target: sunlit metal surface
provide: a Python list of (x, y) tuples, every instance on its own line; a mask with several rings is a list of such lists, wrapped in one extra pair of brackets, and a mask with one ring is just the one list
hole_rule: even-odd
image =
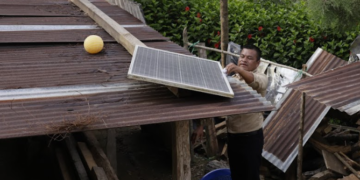
[[(285, 172), (297, 155), (298, 151), (298, 131), (300, 116), (300, 106), (301, 94), (300, 92), (289, 89), (285, 94), (281, 100), (277, 103), (276, 107), (277, 111), (271, 112), (264, 122), (264, 132), (265, 142), (263, 150), (263, 157), (280, 169)], [(306, 96), (305, 120), (304, 125), (304, 135), (303, 142), (305, 144), (328, 111), (330, 107), (320, 103), (309, 96)], [(347, 64), (347, 62), (338, 58), (331, 54), (319, 48), (317, 50), (307, 62), (308, 72), (313, 75), (316, 75), (340, 66)]]
[(322, 73), (313, 77), (307, 78), (297, 82), (288, 85), (289, 88), (295, 89), (301, 92), (305, 92), (309, 96), (321, 103), (341, 111), (344, 111), (350, 115), (354, 114), (360, 110), (360, 93), (357, 92), (360, 87), (360, 62), (355, 62), (345, 66), (329, 71)]

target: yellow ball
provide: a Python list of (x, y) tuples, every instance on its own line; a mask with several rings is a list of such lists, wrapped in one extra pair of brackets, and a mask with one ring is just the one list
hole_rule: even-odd
[(104, 44), (102, 38), (96, 35), (91, 35), (87, 37), (84, 42), (84, 47), (87, 52), (91, 54), (95, 54), (100, 52), (103, 48)]

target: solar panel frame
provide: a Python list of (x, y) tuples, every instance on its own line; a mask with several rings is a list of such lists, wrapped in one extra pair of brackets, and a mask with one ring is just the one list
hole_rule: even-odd
[[(198, 57), (181, 54), (137, 45), (135, 48), (127, 76), (131, 79), (139, 80), (154, 83), (201, 92), (220, 96), (232, 98), (234, 97), (234, 93), (227, 78), (222, 72), (222, 68), (219, 62)], [(150, 53), (158, 53), (155, 59), (150, 59), (144, 56), (145, 55), (142, 51), (146, 50)], [(142, 63), (142, 59), (147, 59), (149, 61), (156, 61), (156, 63)], [(196, 82), (196, 76), (204, 81), (203, 82), (199, 81)], [(204, 71), (206, 67), (212, 69), (209, 71)], [(165, 74), (167, 77), (158, 78)], [(217, 83), (223, 83), (218, 86), (215, 87)], [(139, 69), (143, 70), (143, 72), (139, 73)], [(206, 82), (206, 79), (214, 82)], [(161, 52), (163, 56), (158, 56)], [(187, 83), (182, 82), (187, 80)], [(202, 86), (197, 83), (202, 83)], [(176, 58), (176, 60), (172, 59)]]

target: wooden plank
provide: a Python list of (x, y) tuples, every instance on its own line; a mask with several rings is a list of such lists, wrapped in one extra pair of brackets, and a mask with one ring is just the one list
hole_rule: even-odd
[(107, 132), (107, 137), (106, 150), (106, 154), (115, 173), (117, 172), (117, 163), (116, 146), (116, 130), (114, 129), (108, 129)]
[(322, 150), (322, 154), (325, 162), (326, 168), (335, 172), (345, 175), (349, 174), (345, 171), (344, 166), (333, 154), (325, 150)]
[(71, 0), (71, 1), (86, 13), (100, 26), (105, 29), (106, 33), (107, 32), (119, 43), (120, 43), (132, 56), (136, 45), (143, 46), (147, 46), (144, 44), (130, 33), (124, 28), (119, 24), (108, 16), (103, 12), (87, 0)]
[(172, 139), (173, 146), (172, 150), (173, 162), (173, 167), (172, 165), (173, 171), (173, 175), (172, 179), (175, 180), (189, 180), (191, 179), (190, 158), (190, 142), (188, 134), (189, 134), (189, 122), (190, 121), (186, 120), (185, 121), (181, 121), (173, 122), (172, 126), (172, 130), (173, 136), (172, 134), (173, 141)]
[(217, 156), (218, 150), (218, 144), (216, 132), (214, 123), (214, 119), (212, 118), (208, 118), (204, 120), (204, 124), (206, 133), (206, 138), (207, 144), (206, 142), (207, 149), (207, 153), (208, 157)]
[(328, 170), (327, 170), (317, 173), (310, 178), (308, 179), (311, 180), (327, 180), (327, 179), (335, 177), (335, 174)]
[(83, 132), (84, 137), (86, 138), (87, 144), (98, 166), (102, 167), (104, 170), (109, 180), (118, 180), (118, 178), (111, 165), (107, 157), (101, 147), (98, 141), (91, 131), (87, 131), (85, 132)]
[(108, 180), (108, 179), (104, 170), (102, 167), (98, 167), (97, 166), (93, 167), (93, 168), (91, 172), (91, 176), (93, 180)]
[(89, 178), (85, 169), (84, 165), (83, 165), (79, 155), (76, 149), (76, 144), (74, 138), (71, 136), (65, 139), (65, 141), (66, 145), (73, 162), (74, 162), (75, 167), (78, 174), (78, 178), (81, 180), (89, 180)]
[(77, 144), (80, 151), (81, 156), (84, 160), (86, 163), (87, 170), (90, 172), (93, 168), (94, 167), (98, 166), (97, 165), (90, 151), (84, 142), (78, 142)]
[(56, 153), (56, 157), (59, 165), (63, 180), (73, 180), (73, 179), (71, 175), (67, 165), (66, 164), (64, 155), (61, 149), (60, 148), (56, 148), (55, 153)]

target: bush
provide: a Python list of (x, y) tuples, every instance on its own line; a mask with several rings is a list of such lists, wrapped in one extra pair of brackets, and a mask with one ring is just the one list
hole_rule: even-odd
[[(332, 32), (331, 29), (322, 29), (319, 25), (308, 19), (305, 9), (305, 3), (287, 4), (261, 3), (255, 3), (238, 0), (229, 1), (229, 40), (242, 45), (250, 43), (257, 45), (263, 50), (263, 58), (283, 64), (299, 68), (306, 62), (319, 46), (331, 53), (345, 60), (349, 58), (349, 46), (358, 34), (360, 28), (358, 26), (356, 31), (342, 33), (336, 32)], [(219, 1), (205, 0), (199, 0), (195, 1), (189, 0), (137, 0), (142, 4), (146, 20), (149, 25), (176, 43), (182, 46), (182, 31), (186, 26), (188, 31), (189, 42), (205, 42), (206, 46), (220, 48), (220, 5)], [(220, 53), (208, 52), (208, 58), (216, 60), (220, 59)]]

